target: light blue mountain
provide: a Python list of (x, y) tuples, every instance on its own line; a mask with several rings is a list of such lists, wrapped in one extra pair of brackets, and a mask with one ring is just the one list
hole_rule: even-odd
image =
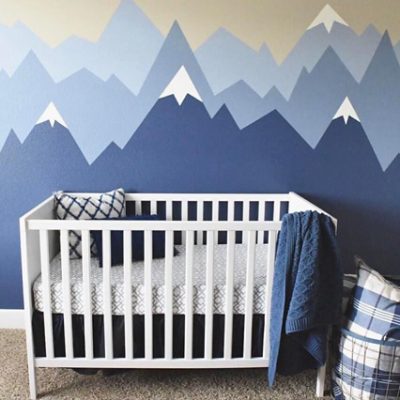
[(275, 77), (277, 66), (267, 46), (263, 44), (258, 52), (248, 46), (224, 28), (220, 28), (197, 49), (195, 53), (197, 59), (214, 93), (219, 93), (241, 80), (245, 82), (255, 91), (261, 96), (265, 95), (275, 82)]
[(9, 76), (4, 70), (0, 70), (0, 86), (1, 88), (3, 84), (4, 86), (7, 81), (8, 83), (9, 77)]
[(0, 42), (1, 46), (0, 69), (4, 69), (9, 75), (13, 74), (17, 68), (26, 57), (28, 53), (32, 50), (37, 54), (48, 54), (50, 48), (35, 34), (27, 27), (18, 21), (11, 26), (0, 25)]
[(54, 94), (55, 85), (51, 78), (36, 56), (33, 52), (29, 52), (28, 54), (12, 76), (8, 79), (4, 74), (0, 80), (0, 150), (3, 145), (7, 135), (12, 128), (22, 142), (25, 139), (41, 114), (45, 109), (51, 100)]
[(133, 93), (137, 93), (142, 85), (157, 54), (162, 44), (163, 37), (156, 27), (132, 0), (123, 0), (109, 22), (97, 43), (92, 43), (76, 37), (70, 38), (55, 49), (54, 59), (44, 60), (44, 64), (59, 78), (67, 76), (71, 73), (84, 67), (97, 75), (104, 80), (114, 73)]
[(174, 22), (152, 67), (138, 95), (134, 113), (134, 121), (131, 127), (133, 132), (137, 129), (151, 109), (157, 101), (167, 86), (175, 76), (183, 65), (199, 94), (210, 116), (214, 116), (222, 104), (214, 95), (207, 80), (186, 39), (177, 22)]
[(400, 67), (393, 48), (389, 35), (386, 31), (361, 82), (360, 87), (354, 99), (354, 106), (360, 118), (366, 133), (377, 155), (383, 169), (386, 169), (400, 151), (400, 73)]
[(370, 26), (359, 37), (350, 27), (334, 22), (330, 32), (328, 32), (322, 24), (306, 31), (280, 66), (277, 80), (275, 84), (282, 94), (287, 98), (289, 98), (302, 69), (306, 68), (307, 71), (311, 71), (328, 47), (332, 47), (341, 59), (343, 63), (352, 74), (357, 81), (361, 79), (369, 63), (380, 40), (380, 36), (374, 27)]
[(96, 43), (74, 36), (67, 39), (54, 49), (49, 47), (20, 22), (11, 27), (0, 26), (0, 43), (5, 43), (5, 49), (7, 57), (0, 57), (0, 68), (5, 68), (8, 73), (12, 72), (30, 50), (34, 51), (55, 81), (59, 81), (85, 67), (106, 81), (113, 73), (134, 93), (138, 92), (161, 46), (163, 39), (162, 35), (156, 27), (132, 0), (120, 0), (122, 1)]
[(111, 142), (115, 141), (118, 145), (123, 146), (133, 133), (132, 124), (134, 119), (136, 98), (129, 90), (117, 77), (113, 76), (105, 82), (86, 69), (82, 69), (59, 83), (54, 98), (55, 104), (66, 122), (81, 150), (90, 164)]
[(290, 99), (286, 107), (281, 111), (283, 115), (287, 120), (313, 148), (314, 148), (329, 125), (334, 115), (346, 96), (351, 96), (356, 88), (357, 84), (353, 77), (336, 53), (330, 46), (329, 46), (310, 73), (304, 67), (301, 73), (298, 81)]
[(244, 128), (272, 111), (276, 109), (281, 109), (286, 102), (284, 98), (276, 88), (272, 88), (264, 98), (259, 96), (246, 82), (241, 80), (223, 91), (219, 94), (217, 96), (220, 101), (225, 104), (240, 129)]
[(400, 64), (400, 40), (395, 47), (395, 51), (397, 56), (398, 61)]
[(34, 53), (30, 52), (12, 76), (8, 77), (4, 71), (0, 71), (0, 150), (9, 132), (12, 128), (22, 142), (50, 103), (53, 102), (70, 129), (75, 139), (88, 161), (92, 162), (113, 140), (121, 147), (128, 141), (134, 131), (136, 99), (132, 93), (114, 74), (105, 82), (84, 68), (57, 84), (53, 81)]

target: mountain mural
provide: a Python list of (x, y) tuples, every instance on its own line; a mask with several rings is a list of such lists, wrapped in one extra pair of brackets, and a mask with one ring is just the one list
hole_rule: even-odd
[(328, 4), (312, 19), (287, 56), (278, 63), (267, 41), (254, 48), (222, 26), (193, 48), (177, 20), (163, 31), (131, 0), (122, 0), (95, 42), (73, 35), (52, 48), (21, 21), (0, 27), (0, 184), (8, 189), (0, 192), (0, 201), (8, 206), (0, 208), (0, 250), (3, 254), (0, 272), (0, 308), (22, 307), (21, 300), (17, 218), (55, 190), (102, 191), (121, 186), (130, 191), (179, 192), (279, 192), (296, 191), (325, 208), (339, 219), (339, 236), (345, 270), (353, 271), (353, 254), (358, 254), (383, 272), (394, 273), (400, 256), (395, 240), (399, 236), (400, 156), (400, 42), (394, 45), (388, 32), (381, 33), (372, 23), (357, 31)]
[(39, 58), (53, 79), (59, 81), (83, 68), (88, 69), (102, 79), (106, 81), (114, 73), (134, 94), (138, 92), (163, 42), (163, 37), (156, 27), (133, 1), (127, 0), (122, 1), (98, 40), (94, 43), (79, 37), (71, 37), (64, 41), (58, 47), (52, 48), (47, 45), (23, 24), (18, 22), (11, 27), (0, 26), (0, 41), (4, 55), (0, 60), (0, 69), (4, 69), (11, 75), (30, 51), (34, 52)]
[[(74, 137), (89, 163), (93, 162), (111, 142), (123, 147), (138, 128), (158, 99), (164, 95), (167, 87), (179, 71), (184, 68), (196, 92), (212, 117), (224, 103), (239, 127), (244, 128), (276, 108), (312, 147), (316, 146), (340, 102), (347, 96), (351, 98), (362, 117), (364, 128), (380, 161), (382, 168), (386, 169), (400, 151), (398, 112), (399, 63), (396, 56), (400, 44), (394, 48), (387, 32), (382, 36), (371, 24), (359, 35), (328, 5), (324, 7), (283, 62), (278, 66), (266, 44), (255, 51), (224, 28), (220, 29), (193, 52), (178, 23), (174, 23), (165, 38), (133, 1), (123, 0), (96, 43), (75, 37), (69, 38), (54, 48), (47, 46), (32, 32), (19, 22), (10, 27), (1, 26), (0, 39), (9, 57), (2, 58), (0, 77), (0, 149), (12, 128), (22, 141), (30, 128), (50, 102), (54, 102), (69, 121)], [(382, 123), (386, 139), (381, 140)], [(387, 106), (379, 107), (384, 102)]]

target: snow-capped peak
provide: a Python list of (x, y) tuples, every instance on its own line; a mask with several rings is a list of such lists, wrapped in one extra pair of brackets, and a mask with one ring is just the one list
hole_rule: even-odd
[(330, 32), (332, 28), (334, 22), (336, 22), (346, 26), (348, 26), (347, 22), (342, 19), (332, 7), (328, 4), (327, 3), (324, 7), (313, 21), (309, 26), (307, 29), (310, 29), (315, 27), (321, 24), (323, 24), (328, 32)]
[(201, 97), (196, 88), (185, 67), (182, 65), (181, 67), (164, 90), (160, 96), (160, 98), (166, 97), (172, 95), (174, 95), (179, 105), (181, 105), (183, 101), (188, 94), (202, 102)]
[(67, 124), (66, 123), (53, 102), (50, 102), (49, 104), (43, 113), (39, 118), (36, 123), (37, 124), (47, 121), (49, 121), (53, 128), (56, 121), (60, 124), (67, 128)]
[(336, 119), (341, 117), (345, 120), (344, 121), (346, 125), (350, 116), (351, 117), (356, 120), (360, 122), (360, 119), (353, 106), (348, 97), (346, 97), (337, 111), (333, 118), (334, 119)]

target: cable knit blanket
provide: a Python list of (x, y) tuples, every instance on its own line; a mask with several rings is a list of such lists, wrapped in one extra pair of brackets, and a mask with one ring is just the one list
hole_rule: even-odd
[(336, 242), (335, 230), (331, 219), (327, 216), (316, 212), (305, 212), (288, 214), (283, 217), (276, 258), (272, 296), (270, 339), (270, 355), (268, 373), (268, 380), (271, 387), (274, 382), (276, 372), (287, 375), (297, 373), (309, 368), (318, 368), (326, 362), (327, 335), (328, 327), (339, 322), (342, 288), (342, 271), (339, 263)]

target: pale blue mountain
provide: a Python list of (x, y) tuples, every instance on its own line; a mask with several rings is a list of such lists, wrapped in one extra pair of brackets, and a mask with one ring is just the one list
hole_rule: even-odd
[(400, 119), (400, 67), (393, 48), (389, 35), (386, 31), (364, 76), (354, 99), (354, 105), (361, 120), (366, 133), (377, 155), (383, 169), (386, 169), (400, 151), (400, 137), (399, 133)]
[(274, 87), (263, 97), (259, 96), (247, 83), (241, 80), (236, 83), (217, 95), (221, 102), (225, 104), (240, 129), (242, 129), (262, 117), (274, 110), (283, 108), (286, 101), (277, 89)]
[(0, 85), (4, 85), (9, 79), (9, 75), (4, 71), (6, 70), (0, 70)]
[(221, 103), (214, 95), (207, 80), (186, 39), (177, 22), (174, 22), (152, 67), (138, 95), (138, 100), (136, 104), (133, 117), (134, 121), (130, 126), (133, 132), (137, 129), (163, 92), (181, 68), (183, 65), (211, 117), (220, 109)]
[(113, 76), (105, 82), (86, 69), (82, 69), (59, 83), (54, 98), (55, 104), (68, 125), (75, 139), (87, 160), (91, 163), (113, 140), (122, 147), (133, 133), (132, 124), (133, 126), (136, 104), (136, 98), (129, 90), (117, 77)]
[(360, 82), (377, 48), (382, 36), (373, 25), (369, 25), (359, 37), (350, 27), (335, 23), (332, 28), (330, 35), (330, 41), (329, 45), (332, 47), (354, 77), (358, 83)]
[(55, 48), (51, 48), (20, 22), (10, 28), (4, 26), (0, 27), (0, 42), (5, 44), (5, 49), (7, 57), (1, 58), (0, 67), (11, 73), (32, 48), (55, 81), (59, 81), (83, 68), (87, 68), (104, 80), (108, 79), (111, 74), (115, 74), (134, 94), (138, 92), (162, 44), (163, 37), (157, 28), (132, 0), (122, 0), (97, 42), (93, 42), (74, 36), (67, 39)]
[(271, 90), (264, 96), (263, 100), (266, 110), (276, 110), (280, 112), (286, 108), (287, 102), (286, 100), (277, 88), (275, 86), (271, 88)]
[(12, 76), (7, 79), (4, 75), (0, 81), (0, 150), (3, 145), (7, 135), (12, 128), (22, 142), (25, 139), (41, 114), (50, 102), (54, 94), (55, 85), (52, 79), (33, 52), (29, 52), (28, 54)]
[(220, 28), (197, 49), (195, 53), (197, 59), (214, 93), (219, 93), (231, 86), (240, 80), (244, 81), (261, 96), (265, 95), (274, 84), (277, 66), (275, 61), (267, 46), (263, 44), (258, 52), (254, 50), (224, 28)]
[(123, 0), (109, 22), (96, 44), (76, 37), (72, 37), (55, 49), (54, 66), (44, 60), (45, 65), (49, 65), (49, 70), (59, 78), (67, 76), (72, 72), (85, 67), (103, 79), (107, 79), (111, 74), (115, 74), (133, 93), (137, 93), (142, 85), (157, 54), (162, 44), (163, 37), (156, 27), (132, 0)]
[(290, 99), (286, 107), (281, 111), (287, 120), (313, 148), (314, 148), (329, 125), (333, 117), (345, 98), (350, 95), (356, 90), (357, 84), (354, 78), (332, 48), (329, 46), (310, 73), (304, 67), (301, 73), (298, 81)]
[(280, 66), (276, 84), (281, 93), (288, 99), (304, 66), (310, 72), (328, 47), (332, 47), (341, 59), (343, 63), (352, 74), (357, 81), (361, 79), (369, 63), (380, 40), (380, 36), (374, 27), (370, 26), (359, 36), (348, 26), (334, 22), (332, 28), (329, 33), (322, 24), (306, 31)]
[(400, 40), (395, 47), (395, 51), (397, 56), (398, 61), (400, 64)]
[(4, 69), (9, 75), (13, 74), (17, 68), (32, 49), (37, 54), (47, 54), (50, 49), (40, 38), (21, 22), (17, 21), (11, 26), (0, 25), (0, 40), (1, 46), (0, 69)]

